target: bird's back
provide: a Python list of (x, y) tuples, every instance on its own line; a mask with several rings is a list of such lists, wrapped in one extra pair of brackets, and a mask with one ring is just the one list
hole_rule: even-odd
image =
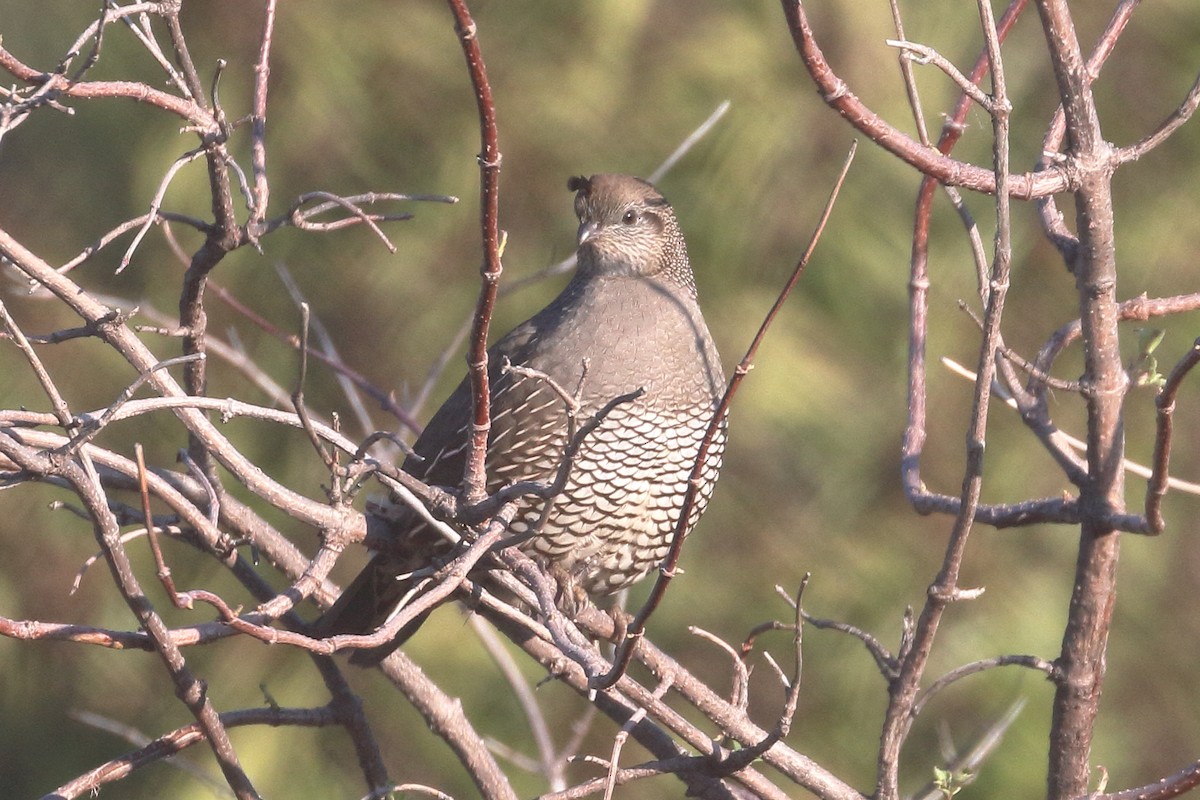
[[(535, 533), (544, 503), (533, 498), (524, 501), (512, 528), (514, 534), (531, 535), (527, 548), (550, 559), (574, 575), (589, 593), (604, 594), (634, 582), (663, 559), (698, 449), (725, 385), (715, 347), (693, 298), (679, 296), (652, 278), (624, 277), (573, 281), (553, 304), (506, 336), (489, 351), (493, 422), (487, 460), (489, 492), (519, 480), (551, 481), (561, 464), (568, 439), (568, 411), (559, 389), (577, 397), (576, 425), (582, 425), (613, 399), (640, 390), (641, 396), (615, 406), (583, 441), (561, 495), (551, 500), (552, 507)], [(413, 448), (422, 460), (410, 459), (404, 469), (430, 483), (452, 485), (461, 479), (471, 412), (469, 383), (464, 380), (432, 419)], [(722, 430), (711, 450), (692, 517), (699, 518), (714, 483), (724, 439)], [(537, 371), (542, 377), (504, 371), (505, 362)]]
[[(580, 226), (577, 275), (550, 305), (502, 338), (489, 351), (491, 423), (486, 460), (489, 493), (521, 480), (551, 483), (563, 463), (571, 435), (619, 396), (638, 394), (611, 407), (580, 443), (561, 492), (549, 499), (522, 497), (509, 531), (523, 548), (550, 563), (591, 595), (609, 594), (636, 581), (663, 561), (670, 547), (702, 441), (717, 408), (725, 383), (717, 351), (701, 315), (685, 246), (672, 210), (653, 186), (630, 176), (600, 175), (572, 180)], [(380, 625), (406, 590), (406, 581), (396, 579), (451, 550), (415, 513), (398, 505), (384, 522), (396, 545), (377, 556), (322, 619), (322, 632), (366, 632)], [(427, 424), (402, 468), (429, 484), (456, 487), (461, 481), (472, 417), (470, 384), (465, 378)], [(708, 503), (720, 466), (725, 434), (723, 420), (700, 472), (698, 490), (683, 532), (690, 530)], [(374, 663), (411, 632), (411, 628), (388, 646), (358, 654), (357, 663)], [(505, 370), (506, 363), (525, 368), (522, 372)]]

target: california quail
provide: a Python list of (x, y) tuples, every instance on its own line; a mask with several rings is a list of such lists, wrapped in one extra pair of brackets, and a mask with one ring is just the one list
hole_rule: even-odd
[[(605, 595), (631, 585), (659, 565), (667, 553), (699, 447), (725, 386), (718, 353), (701, 314), (685, 243), (672, 208), (652, 184), (627, 175), (604, 174), (570, 179), (578, 219), (578, 265), (573, 279), (546, 308), (502, 338), (489, 351), (492, 424), (486, 460), (489, 493), (518, 480), (550, 481), (559, 467), (569, 431), (563, 399), (542, 378), (505, 371), (505, 361), (542, 372), (568, 391), (578, 391), (577, 420), (585, 421), (613, 398), (641, 389), (638, 399), (618, 405), (582, 443), (563, 491), (555, 497), (542, 525), (521, 547), (551, 564), (591, 595)], [(368, 633), (382, 624), (411, 586), (397, 577), (429, 563), (432, 551), (448, 549), (409, 509), (401, 507), (400, 518), (388, 524), (406, 554), (379, 553), (317, 624), (319, 634)], [(432, 418), (412, 448), (422, 459), (407, 458), (402, 469), (433, 485), (454, 486), (461, 481), (471, 409), (469, 381), (464, 379)], [(717, 478), (725, 438), (723, 425), (710, 449), (688, 524), (690, 530), (705, 508)], [(529, 498), (509, 528), (516, 535), (529, 532), (542, 515), (544, 501)], [(388, 646), (356, 652), (352, 663), (376, 664), (416, 629), (414, 625)]]

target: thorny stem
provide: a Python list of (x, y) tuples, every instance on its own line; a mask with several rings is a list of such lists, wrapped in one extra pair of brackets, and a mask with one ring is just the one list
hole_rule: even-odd
[(473, 322), (467, 359), (472, 388), (473, 420), (463, 478), (463, 492), (467, 504), (477, 503), (485, 498), (485, 458), (491, 425), (487, 343), (488, 332), (502, 268), (500, 257), (500, 233), (498, 225), (498, 195), (501, 154), (499, 150), (494, 101), (477, 35), (476, 25), (464, 0), (448, 0), (476, 96), (482, 149), (479, 155), (483, 262), (481, 270), (481, 289)]

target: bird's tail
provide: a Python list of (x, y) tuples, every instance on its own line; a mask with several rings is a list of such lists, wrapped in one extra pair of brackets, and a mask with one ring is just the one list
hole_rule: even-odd
[[(367, 635), (373, 632), (385, 624), (401, 602), (414, 588), (412, 580), (404, 576), (411, 571), (408, 564), (401, 563), (393, 556), (382, 553), (375, 556), (351, 583), (347, 586), (334, 604), (313, 624), (313, 635), (322, 638), (339, 634)], [(359, 666), (368, 667), (377, 665), (412, 636), (428, 617), (427, 611), (403, 627), (394, 639), (376, 647), (353, 650), (349, 663)]]

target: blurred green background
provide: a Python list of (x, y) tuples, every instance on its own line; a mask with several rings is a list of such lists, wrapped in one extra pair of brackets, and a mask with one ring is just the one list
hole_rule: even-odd
[[(565, 177), (607, 170), (647, 174), (724, 99), (733, 105), (722, 121), (660, 183), (686, 230), (707, 319), (729, 367), (737, 362), (804, 245), (854, 134), (813, 92), (774, 2), (536, 1), (474, 4), (500, 125), (506, 281), (530, 275), (572, 252), (574, 226)], [(898, 450), (904, 421), (907, 263), (916, 174), (865, 142), (814, 261), (768, 339), (734, 407), (726, 469), (710, 511), (686, 549), (679, 577), (649, 634), (723, 692), (731, 674), (726, 656), (686, 631), (691, 624), (738, 642), (754, 624), (789, 613), (774, 591), (813, 573), (805, 604), (812, 613), (853, 623), (895, 646), (905, 605), (918, 605), (939, 564), (950, 520), (915, 516), (899, 491)], [(395, 256), (363, 228), (323, 235), (284, 229), (224, 260), (213, 277), (282, 329), (294, 330), (299, 317), (272, 265), (285, 264), (333, 334), (344, 361), (402, 399), (411, 398), (472, 308), (478, 286), (478, 122), (450, 13), (438, 2), (280, 3), (272, 66), (268, 137), (273, 215), (306, 190), (454, 193), (458, 206), (411, 205), (415, 220), (388, 226)], [(1195, 759), (1200, 730), (1194, 699), (1200, 690), (1200, 557), (1193, 496), (1171, 495), (1162, 538), (1125, 537), (1108, 679), (1093, 757), (1117, 788), (1144, 784)], [(64, 262), (120, 221), (144, 212), (170, 162), (196, 143), (174, 117), (128, 101), (73, 101), (74, 116), (43, 109), (0, 143), (0, 225), (53, 264)], [(154, 736), (190, 721), (152, 654), (0, 639), (0, 795), (36, 797), (131, 746), (75, 718), (91, 711)], [(977, 528), (968, 549), (963, 584), (988, 588), (981, 598), (949, 610), (928, 677), (964, 662), (1010, 652), (1056, 657), (1073, 575), (1076, 530), (1056, 526), (997, 531)], [(46, 506), (63, 492), (26, 486), (0, 494), (0, 614), (126, 628), (132, 619), (97, 565), (69, 597), (73, 575), (96, 548), (88, 525)], [(1155, 153), (1121, 171), (1115, 181), (1122, 298), (1196, 291), (1200, 128), (1191, 124)], [(941, 734), (964, 747), (1019, 697), (1030, 702), (966, 797), (1028, 797), (1042, 794), (1051, 687), (1037, 674), (1010, 668), (964, 680), (926, 708), (905, 751), (905, 788), (917, 790), (942, 760)], [(803, 692), (790, 743), (863, 790), (870, 790), (886, 688), (861, 644), (842, 634), (807, 632)], [(1189, 0), (1163, 0), (1141, 8), (1096, 87), (1106, 138), (1122, 145), (1138, 139), (1177, 105), (1200, 67), (1200, 10)], [(446, 607), (406, 649), (467, 708), (483, 733), (533, 753), (518, 707), (459, 612)], [(339, 730), (235, 730), (242, 761), (264, 795), (353, 798), (364, 793), (349, 745)], [(835, 68), (873, 108), (904, 130), (913, 129), (896, 63), (887, 3), (812, 2), (813, 24)], [(323, 687), (303, 654), (244, 640), (187, 651), (220, 710), (263, 704), (263, 688), (283, 706), (324, 704)], [(1027, 356), (1076, 312), (1074, 281), (1037, 230), (1032, 206), (1016, 205), (1013, 279), (1004, 334)], [(220, 93), (231, 120), (247, 113), (261, 14), (257, 2), (186, 2), (184, 27), (204, 79), (226, 58)], [(378, 675), (355, 671), (396, 780), (431, 783), (461, 799), (476, 793), (446, 749)], [(956, 301), (978, 302), (963, 229), (942, 197), (935, 216), (930, 354), (974, 365), (979, 333)], [(1029, 11), (1006, 47), (1015, 170), (1033, 164), (1055, 99), (1036, 13)], [(128, 270), (113, 275), (128, 236), (74, 273), (86, 288), (169, 314), (175, 308), (181, 270), (159, 231), (151, 231)], [(1071, 489), (1011, 411), (997, 405), (989, 429), (985, 501), (1012, 501)], [(61, 0), (3, 0), (0, 19), (4, 47), (32, 66), (50, 71), (99, 6)], [(958, 492), (971, 385), (936, 367), (930, 377), (930, 438), (922, 466), (931, 489)], [(126, 365), (90, 341), (41, 349), (75, 411), (106, 406), (132, 378)], [(966, 71), (981, 45), (974, 3), (902, 2), (909, 38), (936, 46)], [(246, 453), (280, 479), (318, 498), (324, 476), (305, 439), (242, 422), (226, 427)], [(297, 357), (284, 346), (214, 300), (209, 330), (237, 341), (280, 383), (291, 386)], [(214, 791), (195, 777), (160, 763), (106, 790), (104, 796), (209, 798)], [(93, 79), (165, 80), (126, 29), (110, 27)], [(115, 428), (103, 442), (126, 453), (140, 439), (154, 463), (170, 465), (183, 441), (171, 417)], [(219, 590), (233, 602), (248, 602), (217, 565), (174, 543), (167, 548), (178, 586)], [(47, 409), (44, 397), (12, 346), (0, 346), (0, 406)], [(6, 276), (2, 297), (28, 331), (42, 333), (77, 322)], [(207, 178), (199, 161), (182, 171), (167, 194), (166, 209), (208, 217)], [(1152, 450), (1153, 392), (1142, 388), (1128, 397), (1129, 456), (1144, 462)], [(505, 296), (495, 318), (497, 334), (538, 309), (564, 282), (561, 277)], [(1197, 480), (1195, 391), (1184, 392), (1173, 474)], [(316, 413), (341, 413), (352, 436), (361, 436), (331, 373), (310, 373), (307, 397)], [(956, 98), (951, 84), (931, 68), (917, 68), (926, 117), (935, 129)], [(537, 690), (561, 742), (585, 704), (553, 683)], [(1169, 331), (1157, 356), (1167, 369), (1198, 334), (1193, 315), (1153, 324)], [(238, 372), (215, 360), (210, 394), (267, 402)], [(752, 709), (761, 725), (774, 721), (782, 695), (759, 660)], [(974, 110), (958, 155), (988, 164), (990, 123)], [(1109, 4), (1076, 4), (1084, 47), (1100, 33)], [(1052, 408), (1061, 427), (1082, 433), (1079, 398), (1059, 393)], [(619, 797), (680, 796), (679, 784), (666, 778), (617, 792)], [(583, 751), (607, 758), (614, 727), (599, 719)], [(434, 405), (462, 375), (457, 351), (429, 401)], [(217, 777), (209, 752), (198, 746), (179, 758)], [(510, 768), (522, 796), (546, 790), (543, 780)], [(967, 197), (990, 242), (991, 199)], [(1055, 374), (1078, 377), (1078, 352), (1066, 354)], [(231, 149), (248, 169), (249, 139), (239, 132)], [(1129, 505), (1141, 507), (1144, 480), (1129, 479)], [(167, 616), (179, 625), (211, 618), (204, 610)], [(790, 646), (780, 634), (764, 644), (783, 660)], [(142, 547), (134, 545), (147, 586), (154, 575)], [(344, 580), (361, 560), (355, 553), (336, 572)], [(186, 248), (196, 247), (197, 234), (175, 227)], [(177, 345), (147, 336), (164, 357)], [(296, 541), (311, 550), (313, 533), (297, 530)], [(631, 744), (623, 763), (645, 757)]]

